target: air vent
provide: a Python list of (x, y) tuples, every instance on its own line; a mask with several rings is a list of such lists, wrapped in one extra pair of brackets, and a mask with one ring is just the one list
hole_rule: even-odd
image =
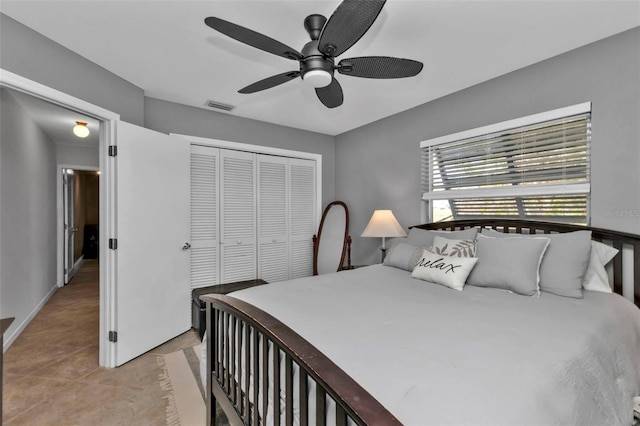
[(235, 106), (230, 105), (215, 101), (212, 100), (208, 100), (205, 105), (211, 108), (227, 111), (231, 111), (236, 108), (235, 107)]

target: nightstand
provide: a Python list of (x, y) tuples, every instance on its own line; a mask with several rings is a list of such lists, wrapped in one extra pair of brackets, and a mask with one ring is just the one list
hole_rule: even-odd
[(250, 280), (238, 282), (221, 284), (193, 289), (192, 294), (192, 327), (198, 332), (200, 339), (202, 339), (205, 331), (206, 319), (206, 305), (200, 300), (200, 296), (208, 294), (225, 294), (256, 286), (267, 284), (267, 282), (261, 279), (256, 279), (254, 280)]

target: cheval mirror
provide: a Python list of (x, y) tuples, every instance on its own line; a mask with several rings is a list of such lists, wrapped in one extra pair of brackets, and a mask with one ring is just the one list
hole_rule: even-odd
[[(350, 269), (351, 263), (350, 255), (351, 239), (349, 235), (349, 216), (348, 209), (345, 203), (340, 201), (335, 201), (327, 205), (323, 213), (317, 234), (313, 236), (314, 247), (313, 270), (314, 275), (336, 272), (345, 269)], [(347, 259), (347, 266), (343, 267), (346, 255)]]

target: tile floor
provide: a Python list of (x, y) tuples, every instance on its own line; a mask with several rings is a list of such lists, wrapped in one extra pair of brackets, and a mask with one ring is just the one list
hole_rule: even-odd
[(170, 353), (200, 343), (195, 331), (187, 332), (116, 369), (106, 369), (98, 366), (99, 291), (99, 268), (97, 260), (87, 260), (68, 285), (58, 290), (11, 346), (4, 355), (3, 394), (3, 413), (2, 424), (7, 425), (162, 425), (166, 424), (165, 412), (167, 401), (158, 381), (160, 372), (156, 355)]

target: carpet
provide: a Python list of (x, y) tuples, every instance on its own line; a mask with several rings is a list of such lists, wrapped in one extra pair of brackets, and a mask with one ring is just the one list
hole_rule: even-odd
[(167, 424), (171, 426), (191, 426), (204, 425), (206, 421), (206, 402), (204, 397), (205, 393), (200, 376), (200, 366), (201, 344), (175, 352), (157, 357), (158, 364), (162, 371), (160, 375), (160, 387), (167, 393), (164, 398), (168, 399), (167, 416)]

